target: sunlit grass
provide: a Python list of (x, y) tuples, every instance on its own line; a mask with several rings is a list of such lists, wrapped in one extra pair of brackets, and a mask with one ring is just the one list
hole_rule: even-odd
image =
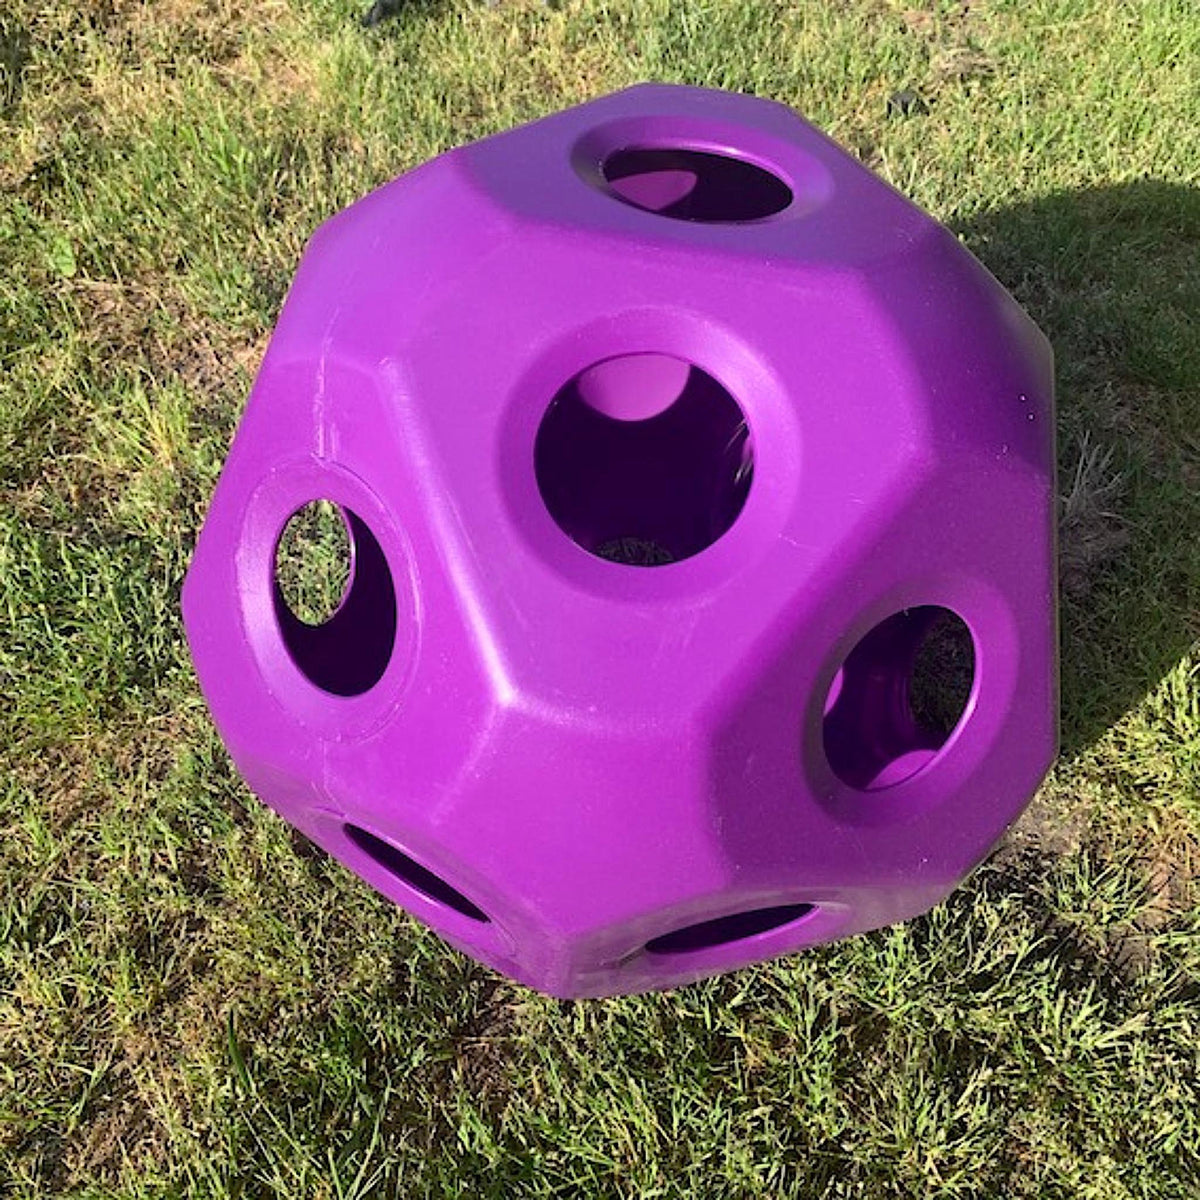
[[(0, 842), (0, 1189), (15, 1196), (811, 1196), (1194, 1197), (1200, 1193), (1200, 928), (1196, 884), (1200, 791), (1200, 18), (1190, 0), (787, 3), (591, 2), (413, 3), (372, 31), (343, 0), (163, 0), (49, 4), (10, 0), (0, 18)], [(320, 219), (444, 148), (645, 77), (751, 90), (793, 104), (958, 231), (1048, 330), (1059, 356), (1063, 522), (1064, 757), (1008, 846), (927, 919), (664, 996), (572, 1005), (538, 998), (469, 963), (289, 834), (237, 781), (205, 717), (181, 635), (178, 588), (230, 435), (304, 241)], [(914, 90), (923, 105), (889, 117), (888, 96)]]

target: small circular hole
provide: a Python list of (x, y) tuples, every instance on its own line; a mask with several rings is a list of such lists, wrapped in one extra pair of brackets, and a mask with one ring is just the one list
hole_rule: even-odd
[(580, 372), (558, 391), (542, 420), (535, 443), (535, 471), (540, 492), (555, 522), (581, 547), (596, 556), (631, 566), (661, 566), (691, 557), (712, 544), (730, 528), (746, 502), (753, 476), (753, 450), (746, 416), (730, 393), (704, 370), (674, 356), (648, 353), (611, 357)]
[(826, 697), (823, 728), (826, 757), (835, 774), (847, 785), (863, 791), (877, 791), (904, 782), (930, 765), (960, 723), (970, 701), (975, 675), (975, 646), (968, 627), (958, 615), (941, 606), (921, 606), (897, 613), (875, 626), (856, 645), (837, 672)]
[(610, 153), (601, 163), (601, 177), (609, 193), (626, 204), (673, 219), (704, 223), (742, 223), (765, 219), (786, 209), (793, 201), (793, 192), (786, 182), (767, 169), (740, 158), (707, 150), (667, 147), (626, 147)]
[(814, 905), (801, 903), (761, 908), (729, 915), (686, 926), (655, 938), (646, 944), (646, 950), (653, 954), (673, 954), (697, 952), (743, 940), (789, 925), (814, 913), (816, 909)]
[(346, 836), (360, 850), (401, 882), (428, 900), (448, 908), (465, 917), (481, 923), (490, 923), (490, 918), (477, 905), (446, 881), (390, 843), (360, 827), (349, 823), (343, 826)]
[(391, 658), (397, 629), (397, 601), (391, 572), (384, 552), (368, 526), (358, 515), (325, 499), (308, 503), (290, 517), (276, 546), (274, 564), (274, 606), (280, 633), (294, 664), (314, 685), (336, 696), (354, 696), (366, 692), (380, 680)]

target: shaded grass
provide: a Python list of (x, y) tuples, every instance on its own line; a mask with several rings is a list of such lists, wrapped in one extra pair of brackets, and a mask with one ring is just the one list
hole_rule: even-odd
[[(1196, 888), (1200, 810), (1200, 201), (1200, 20), (1184, 0), (811, 5), (620, 3), (412, 5), (371, 31), (346, 2), (268, 3), (251, 10), (220, 0), (41, 5), (18, 0), (0, 19), (0, 554), (0, 1182), (13, 1195), (541, 1195), (1194, 1197), (1200, 1189), (1200, 935)], [(176, 614), (179, 583), (236, 416), (304, 240), (316, 222), (378, 183), (448, 146), (647, 76), (755, 91), (793, 103), (954, 228), (1030, 308), (1058, 348), (1064, 509), (1064, 757), (1007, 847), (932, 915), (909, 925), (659, 997), (570, 1005), (534, 997), (465, 961), (292, 836), (239, 785), (202, 713)], [(887, 97), (912, 89), (926, 107), (889, 120)]]

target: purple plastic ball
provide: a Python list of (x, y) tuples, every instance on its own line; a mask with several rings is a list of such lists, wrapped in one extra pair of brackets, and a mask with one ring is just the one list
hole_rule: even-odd
[[(303, 258), (219, 482), (184, 589), (185, 622), (197, 671), (218, 729), (249, 786), (284, 818), (454, 945), (516, 979), (557, 996), (594, 996), (659, 989), (912, 917), (939, 901), (984, 857), (1034, 793), (1055, 753), (1057, 701), (1053, 380), (1050, 347), (1028, 316), (951, 234), (786, 107), (745, 96), (655, 84), (631, 89), (446, 154), (368, 196), (319, 228)], [(348, 583), (336, 612), (310, 626), (290, 611), (276, 575), (278, 545), (290, 517), (316, 498), (340, 506), (353, 550)]]

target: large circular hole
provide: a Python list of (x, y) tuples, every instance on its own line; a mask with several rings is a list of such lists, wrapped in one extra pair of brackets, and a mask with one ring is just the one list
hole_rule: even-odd
[(790, 904), (762, 908), (738, 913), (686, 926), (655, 938), (646, 944), (646, 949), (652, 954), (673, 954), (694, 952), (713, 948), (759, 935), (793, 923), (814, 913), (815, 906), (808, 904)]
[(841, 781), (859, 790), (877, 791), (906, 781), (933, 761), (962, 719), (970, 699), (975, 673), (975, 646), (967, 626), (954, 612), (940, 606), (921, 606), (897, 613), (875, 626), (855, 646), (835, 676), (825, 702), (824, 745), (828, 762)]
[(308, 503), (291, 516), (276, 546), (274, 565), (274, 607), (283, 641), (298, 669), (316, 686), (335, 695), (352, 696), (364, 693), (380, 680), (392, 656), (397, 626), (397, 603), (390, 567), (377, 539), (358, 515), (323, 499)]
[(617, 356), (593, 365), (570, 380), (554, 397), (541, 424), (535, 444), (535, 469), (541, 495), (555, 521), (577, 544), (594, 555), (628, 565), (659, 566), (685, 559), (705, 549), (729, 529), (745, 504), (753, 475), (753, 451), (747, 419), (730, 393), (702, 369), (670, 355), (645, 353)]
[(481, 923), (487, 923), (491, 920), (477, 905), (446, 881), (390, 843), (360, 827), (349, 823), (343, 826), (347, 838), (360, 850), (404, 884), (428, 900), (446, 907), (461, 915)]
[(786, 182), (765, 168), (739, 158), (710, 151), (683, 148), (629, 147), (616, 150), (604, 159), (599, 170), (608, 191), (626, 204), (670, 218), (703, 223), (734, 223), (760, 220), (781, 212), (791, 204), (794, 195)]

